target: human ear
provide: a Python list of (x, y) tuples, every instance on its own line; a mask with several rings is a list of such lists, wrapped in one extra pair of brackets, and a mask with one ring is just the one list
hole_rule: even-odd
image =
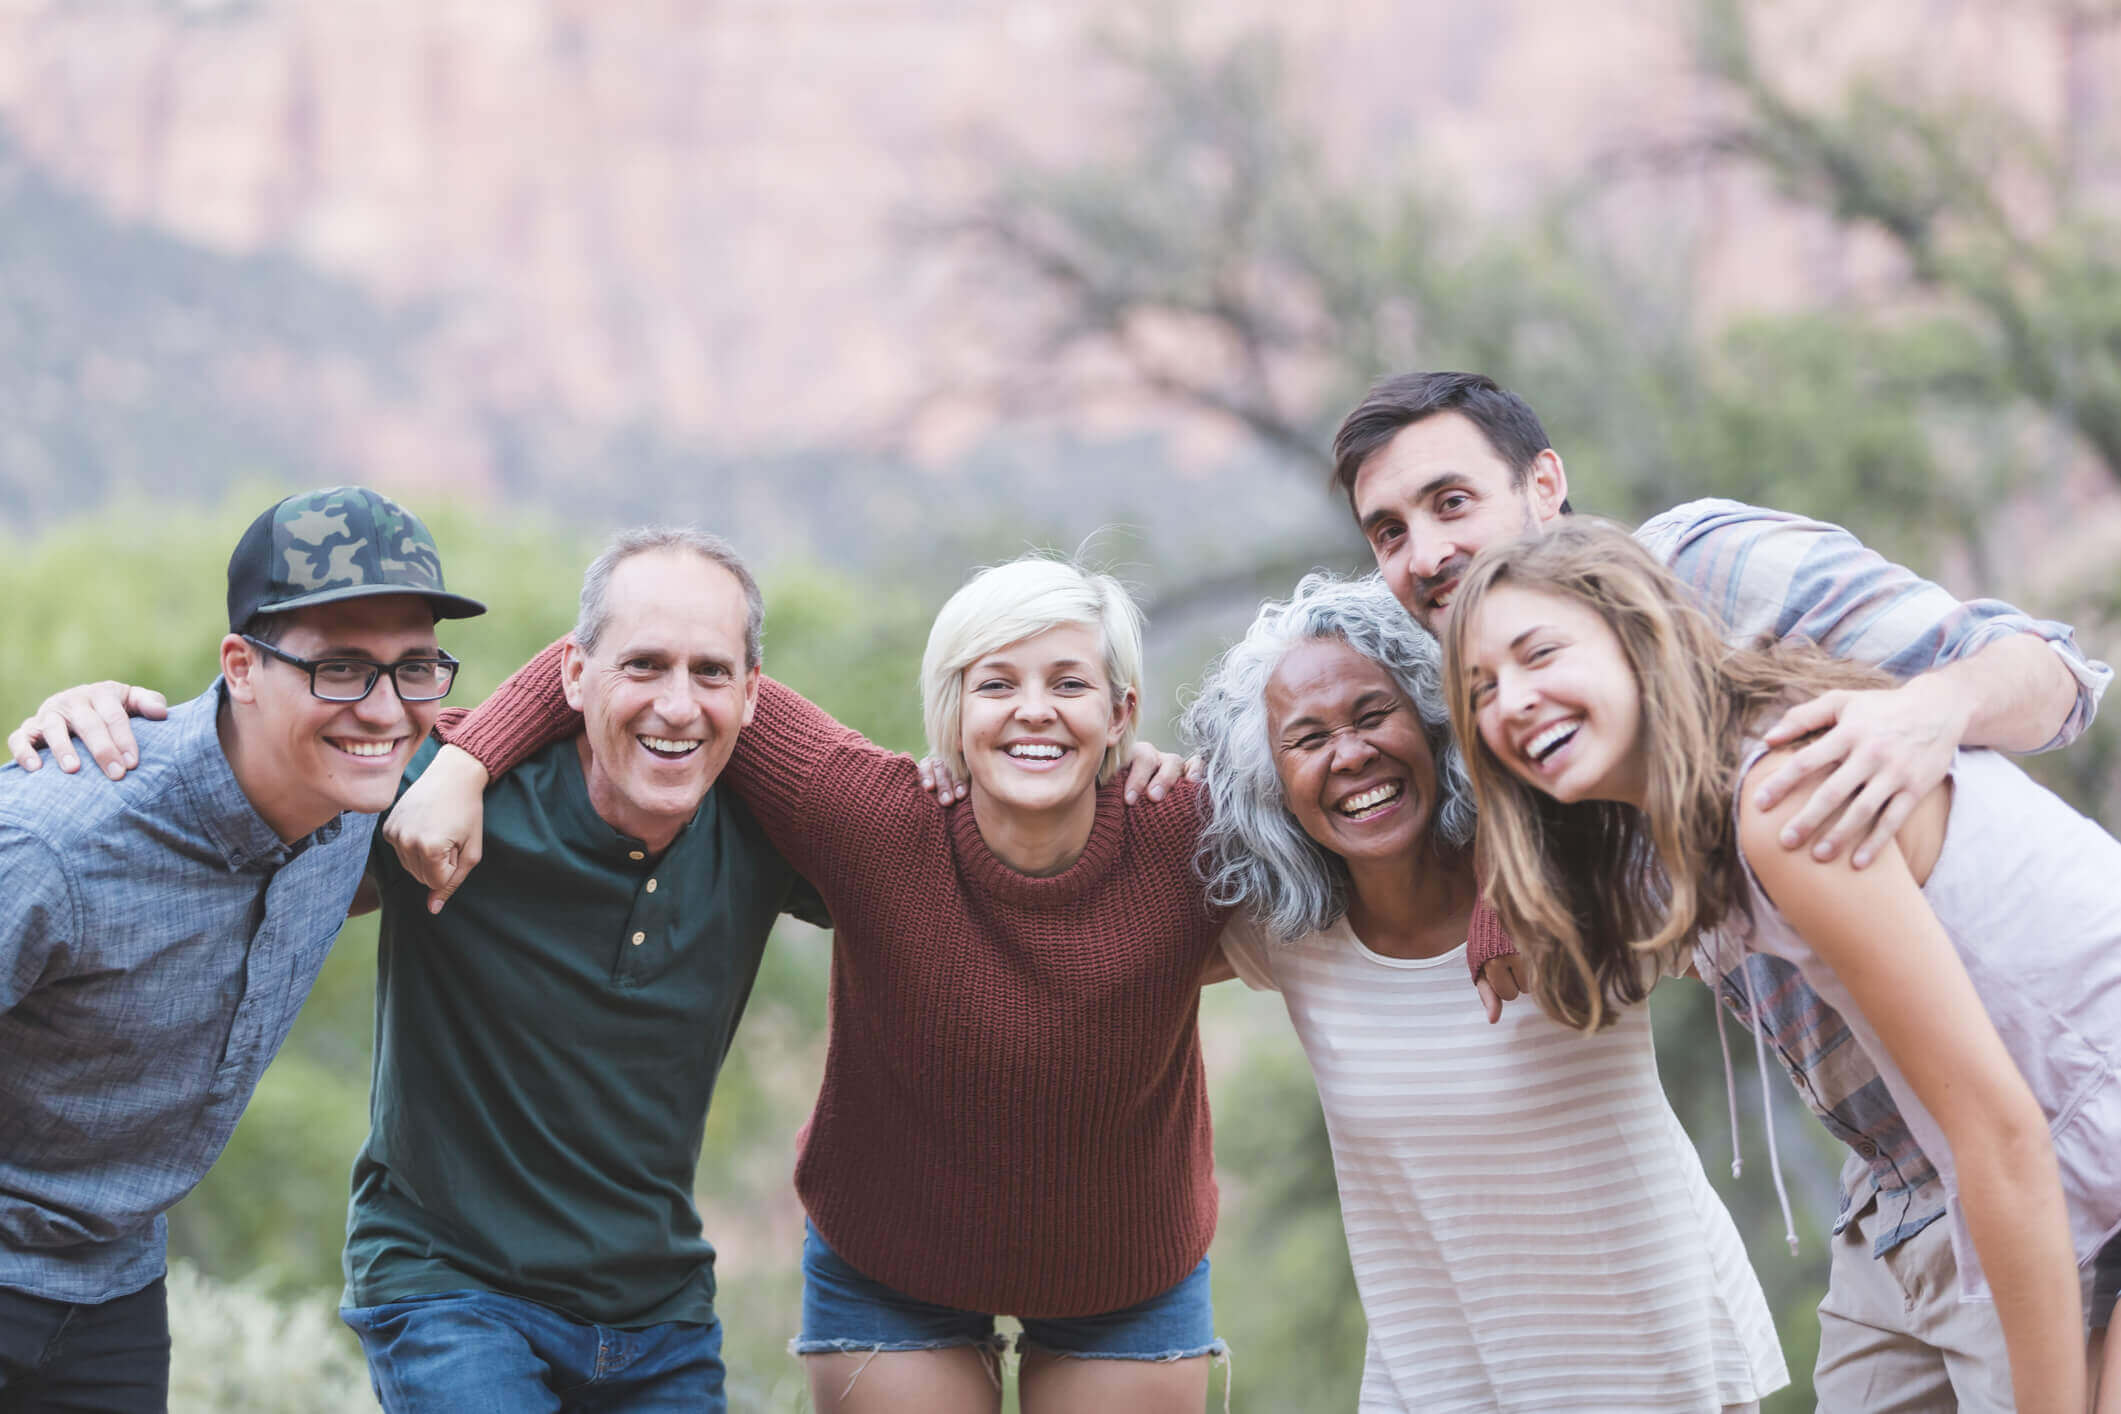
[(1114, 701), (1111, 720), (1108, 726), (1108, 745), (1118, 742), (1136, 718), (1138, 707), (1138, 695), (1136, 689), (1130, 687)]
[(229, 633), (220, 644), (220, 659), (222, 676), (231, 700), (249, 705), (256, 701), (256, 686), (253, 676), (259, 665), (258, 656), (250, 643), (237, 633)]
[(740, 725), (747, 726), (752, 722), (755, 713), (761, 669), (757, 667), (749, 667), (744, 671), (743, 688), (744, 701)]
[(583, 696), (580, 681), (587, 666), (587, 654), (571, 635), (563, 641), (561, 671), (561, 683), (564, 697), (569, 707), (579, 713), (582, 709)]
[(1558, 453), (1549, 447), (1536, 454), (1527, 477), (1526, 489), (1538, 523), (1543, 526), (1557, 518), (1568, 495), (1567, 477), (1564, 465)]

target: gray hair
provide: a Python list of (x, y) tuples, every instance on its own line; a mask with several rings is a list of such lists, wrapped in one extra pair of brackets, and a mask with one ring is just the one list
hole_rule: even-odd
[(1344, 860), (1311, 839), (1288, 810), (1274, 758), (1265, 697), (1267, 683), (1287, 652), (1305, 641), (1335, 638), (1385, 669), (1418, 716), (1437, 768), (1438, 802), (1430, 822), (1431, 840), (1462, 847), (1474, 837), (1475, 804), (1462, 756), (1451, 731), (1442, 678), (1442, 651), (1434, 638), (1411, 619), (1375, 574), (1353, 580), (1315, 572), (1302, 579), (1288, 603), (1266, 602), (1244, 636), (1219, 659), (1184, 715), (1181, 731), (1205, 760), (1210, 813), (1195, 866), (1213, 903), (1244, 908), (1281, 941), (1291, 941), (1329, 925), (1346, 912), (1350, 878)]
[(746, 600), (745, 668), (757, 669), (762, 663), (763, 599), (754, 577), (728, 542), (716, 535), (691, 527), (638, 527), (619, 532), (584, 573), (578, 620), (572, 636), (583, 650), (593, 652), (610, 619), (609, 584), (617, 565), (637, 555), (664, 550), (687, 550), (728, 571), (740, 584)]

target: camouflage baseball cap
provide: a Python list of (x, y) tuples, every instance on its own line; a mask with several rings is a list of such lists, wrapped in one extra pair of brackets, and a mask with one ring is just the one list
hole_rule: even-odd
[(230, 631), (239, 631), (255, 615), (374, 595), (412, 593), (427, 599), (437, 618), (466, 618), (486, 612), (483, 603), (446, 591), (433, 537), (418, 518), (382, 495), (362, 487), (345, 486), (290, 496), (258, 516), (240, 540), (227, 569)]

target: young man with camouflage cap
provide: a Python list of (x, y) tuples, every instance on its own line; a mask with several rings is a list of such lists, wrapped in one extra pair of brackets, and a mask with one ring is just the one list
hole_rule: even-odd
[(202, 695), (139, 727), (144, 764), (118, 780), (15, 764), (0, 773), (0, 1051), (9, 1061), (0, 1071), (0, 1410), (161, 1411), (167, 1403), (166, 1212), (200, 1180), (224, 1147), (265, 1066), (279, 1049), (362, 882), (374, 826), (451, 685), (456, 663), (436, 645), (436, 620), (481, 614), (483, 605), (446, 591), (433, 541), (417, 518), (371, 490), (343, 488), (290, 497), (259, 516), (239, 542), (228, 569), (229, 634), (220, 642), (220, 676)]

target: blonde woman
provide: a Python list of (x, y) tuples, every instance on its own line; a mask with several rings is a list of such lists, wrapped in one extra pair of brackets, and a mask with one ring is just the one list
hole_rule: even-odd
[[(995, 1315), (1023, 1317), (1021, 1396), (1026, 1413), (1200, 1410), (1217, 1355), (1205, 1254), (1217, 1217), (1209, 1118), (1197, 1032), (1198, 985), (1222, 924), (1191, 871), (1200, 818), (1193, 786), (1129, 807), (1112, 777), (1135, 732), (1141, 677), (1140, 615), (1118, 583), (1062, 561), (1031, 557), (981, 572), (946, 603), (932, 628), (921, 675), (930, 748), (969, 786), (970, 806), (944, 812), (921, 789), (914, 760), (879, 749), (787, 688), (765, 679), (724, 777), (785, 856), (822, 894), (836, 921), (826, 1073), (797, 1158), (796, 1185), (809, 1217), (801, 1354), (818, 1410), (985, 1414), (1000, 1408)], [(475, 836), (480, 787), (539, 744), (579, 730), (548, 649), (450, 735), (463, 751), (447, 752), (397, 807), (395, 836), (436, 860)], [(687, 743), (642, 739), (639, 750), (667, 757)]]
[[(1766, 809), (1757, 787), (1797, 747), (1767, 748), (1758, 736), (1791, 702), (1838, 688), (1875, 686), (1878, 677), (1800, 646), (1728, 649), (1683, 588), (1634, 541), (1611, 527), (1579, 523), (1482, 553), (1463, 579), (1447, 634), (1451, 707), (1481, 808), (1491, 901), (1535, 970), (1534, 995), (1556, 1020), (1595, 1033), (1642, 1000), (1661, 971), (1684, 957), (1761, 1021), (1760, 958), (1795, 968), (1874, 1068), (1942, 1177), (1964, 1296), (1993, 1299), (2007, 1345), (2015, 1408), (2076, 1414), (2087, 1397), (2083, 1298), (2121, 1221), (2121, 1076), (2121, 889), (2121, 844), (1990, 751), (1963, 751), (1867, 870), (1781, 848), (1778, 837), (1817, 781)], [(2101, 1407), (2121, 1407), (2112, 1378)]]

